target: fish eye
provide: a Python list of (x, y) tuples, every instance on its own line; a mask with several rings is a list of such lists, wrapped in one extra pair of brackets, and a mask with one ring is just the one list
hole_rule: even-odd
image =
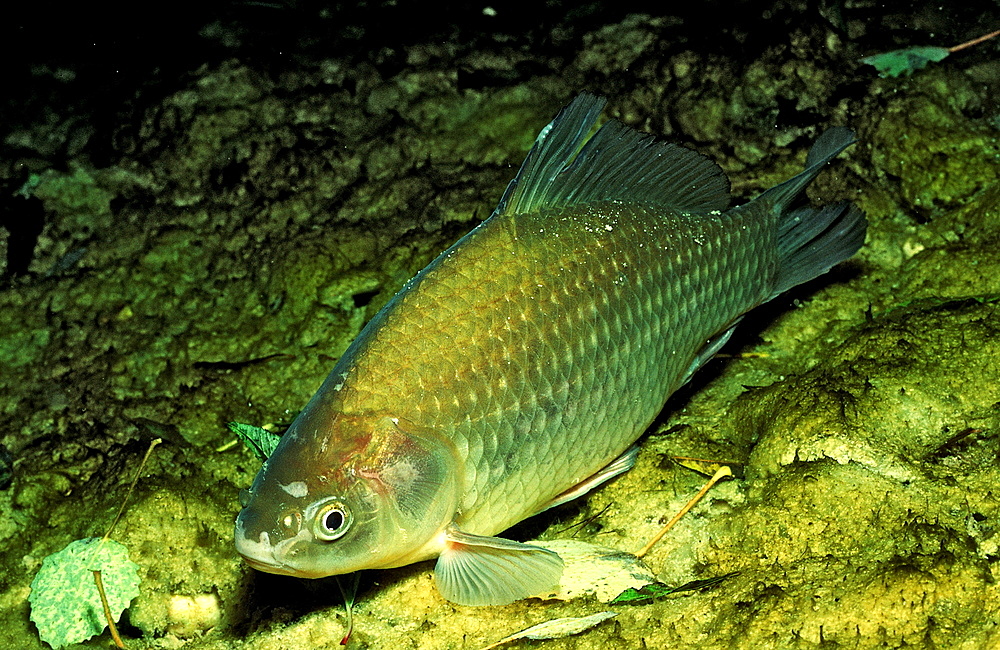
[(250, 490), (244, 488), (239, 490), (239, 502), (241, 507), (245, 508), (248, 506), (251, 496)]
[(319, 539), (326, 541), (333, 541), (344, 535), (350, 527), (352, 522), (352, 517), (349, 510), (345, 504), (339, 501), (334, 501), (321, 507), (316, 514), (313, 527), (313, 534)]

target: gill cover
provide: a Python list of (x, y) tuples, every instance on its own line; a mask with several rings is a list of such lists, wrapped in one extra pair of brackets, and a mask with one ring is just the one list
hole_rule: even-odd
[(326, 420), (307, 407), (289, 429), (256, 478), (237, 518), (235, 535), (237, 550), (252, 567), (268, 572), (316, 578), (364, 569), (399, 566), (437, 555), (435, 540), (453, 518), (458, 502), (458, 466), (453, 446), (433, 431), (424, 431), (392, 417), (335, 415)]

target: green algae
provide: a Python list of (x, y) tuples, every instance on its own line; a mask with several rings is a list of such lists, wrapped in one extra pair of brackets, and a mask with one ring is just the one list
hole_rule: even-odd
[[(771, 475), (792, 464), (832, 460), (838, 463), (857, 463), (902, 480), (915, 480), (921, 473), (919, 462), (933, 458), (958, 432), (971, 428), (991, 430), (1000, 424), (1000, 410), (992, 390), (1000, 376), (1000, 313), (994, 299), (945, 300), (928, 299), (895, 309), (871, 323), (827, 355), (827, 360), (803, 375), (743, 394), (732, 409), (744, 437), (758, 438), (749, 465), (755, 471)], [(780, 431), (782, 435), (768, 436), (761, 431)]]
[[(1000, 167), (1000, 140), (995, 129), (967, 116), (983, 110), (981, 94), (971, 80), (934, 69), (908, 81), (908, 92), (894, 94), (886, 103), (871, 138), (873, 162), (885, 180), (873, 188), (872, 198), (893, 205), (900, 213), (911, 215), (921, 222), (932, 220), (944, 209), (954, 210), (981, 191), (995, 191)], [(984, 221), (978, 218), (965, 220), (972, 227), (992, 227), (996, 219), (996, 208), (990, 205), (991, 219)], [(895, 198), (886, 200), (887, 192), (892, 192)], [(935, 234), (941, 235), (940, 229), (932, 229)]]
[(29, 194), (43, 201), (47, 210), (56, 214), (60, 222), (81, 240), (109, 226), (111, 222), (111, 213), (110, 204), (113, 194), (106, 182), (99, 182), (94, 173), (82, 167), (76, 167), (69, 173), (51, 170), (35, 176), (29, 182), (31, 188)]

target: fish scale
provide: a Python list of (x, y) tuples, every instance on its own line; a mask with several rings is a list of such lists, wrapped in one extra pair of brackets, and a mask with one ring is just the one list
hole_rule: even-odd
[[(684, 277), (683, 269), (660, 261), (669, 247), (649, 235), (677, 230), (658, 213), (633, 209), (613, 211), (617, 206), (591, 206), (589, 215), (558, 217), (550, 214), (518, 215), (517, 226), (545, 225), (547, 238), (512, 237), (509, 229), (483, 229), (437, 269), (439, 281), (425, 281), (413, 293), (412, 305), (403, 300), (379, 345), (366, 350), (372, 366), (355, 373), (364, 408), (385, 409), (421, 426), (451, 429), (467, 475), (458, 523), (468, 532), (492, 535), (536, 511), (544, 502), (600, 469), (608, 455), (620, 454), (657, 413), (669, 388), (665, 383), (688, 366), (699, 345), (683, 327), (672, 337), (657, 324), (652, 295), (675, 294), (670, 276)], [(411, 355), (405, 368), (375, 362), (391, 349), (398, 350), (433, 325), (441, 348), (429, 351), (429, 357)], [(612, 385), (610, 392), (635, 395), (632, 401), (595, 399), (595, 378), (630, 377), (630, 386)], [(734, 310), (725, 299), (692, 326), (711, 333), (720, 329)], [(564, 430), (573, 430), (590, 442), (584, 458), (572, 453)], [(398, 404), (399, 391), (419, 380), (423, 393), (405, 404)], [(447, 267), (452, 259), (487, 259), (486, 263), (468, 265), (452, 278)], [(448, 307), (467, 303), (471, 295), (473, 304), (498, 304), (504, 307), (473, 312)], [(503, 261), (478, 256), (477, 249), (517, 251)], [(674, 365), (648, 362), (673, 349), (680, 351)], [(585, 284), (567, 293), (563, 276), (587, 278)], [(640, 231), (649, 245), (637, 252), (629, 250)], [(630, 346), (656, 346), (653, 354), (631, 354)], [(608, 360), (598, 355), (598, 350), (625, 347)], [(612, 420), (612, 427), (580, 426), (595, 421)], [(528, 328), (504, 328), (511, 321), (535, 324)], [(445, 391), (456, 399), (443, 402), (437, 397)], [(510, 491), (523, 503), (511, 505)], [(611, 216), (618, 226), (605, 230)], [(608, 406), (622, 405), (618, 412), (608, 412)], [(340, 409), (351, 411), (350, 399)], [(744, 297), (743, 308), (755, 301)]]
[(854, 140), (847, 129), (829, 130), (811, 149), (804, 172), (744, 205), (728, 210), (728, 184), (719, 168), (691, 151), (658, 143), (612, 120), (587, 139), (604, 101), (584, 93), (545, 128), (493, 215), (422, 270), (368, 324), (291, 426), (255, 480), (236, 524), (236, 546), (250, 565), (268, 572), (317, 577), (368, 568), (390, 568), (438, 556), (434, 577), (443, 596), (461, 604), (501, 604), (555, 589), (563, 565), (552, 551), (494, 536), (530, 515), (576, 497), (629, 468), (635, 461), (634, 443), (659, 413), (668, 397), (720, 348), (745, 312), (853, 254), (864, 240), (865, 217), (849, 204), (790, 210), (789, 203), (829, 160)]
[[(547, 224), (549, 237), (533, 240), (517, 258), (519, 266), (491, 279), (469, 276), (469, 285), (450, 288), (460, 292), (523, 294), (524, 286), (533, 287), (539, 277), (552, 278), (527, 306), (516, 314), (485, 313), (484, 317), (521, 319), (541, 324), (501, 342), (502, 350), (519, 352), (505, 378), (509, 395), (502, 395), (485, 376), (469, 376), (470, 393), (482, 392), (487, 400), (434, 412), (433, 406), (418, 401), (404, 417), (433, 425), (454, 422), (460, 414), (489, 413), (496, 406), (500, 411), (491, 421), (455, 430), (455, 437), (466, 441), (464, 446), (484, 446), (495, 451), (492, 457), (467, 458), (478, 475), (489, 476), (467, 491), (457, 523), (466, 531), (492, 535), (536, 511), (548, 499), (582, 481), (626, 449), (657, 414), (668, 395), (707, 337), (725, 327), (734, 316), (760, 301), (770, 286), (769, 269), (762, 269), (757, 258), (731, 259), (710, 275), (685, 273), (714, 254), (730, 231), (716, 222), (717, 233), (705, 232), (705, 244), (684, 253), (675, 252), (678, 245), (690, 246), (682, 218), (664, 218), (662, 211), (599, 205), (588, 207), (589, 215), (560, 218), (547, 214), (519, 215), (518, 220)], [(560, 277), (546, 260), (556, 260), (564, 273), (587, 278), (586, 285), (566, 295)], [(496, 454), (529, 432), (531, 444), (515, 446), (515, 456)], [(667, 328), (654, 304), (678, 316)], [(709, 308), (697, 309), (698, 296), (713, 294)], [(473, 322), (455, 321), (455, 328), (490, 329)], [(578, 439), (588, 440), (585, 452), (572, 453)], [(638, 250), (632, 245), (638, 235), (646, 238), (647, 246)], [(483, 230), (484, 247), (499, 245)], [(603, 245), (587, 247), (597, 232)], [(514, 423), (526, 421), (532, 425), (519, 432)], [(605, 400), (601, 388), (618, 399)], [(695, 296), (680, 304), (676, 296)], [(469, 443), (475, 438), (486, 438), (486, 443)], [(511, 476), (525, 476), (511, 486)], [(444, 292), (439, 299), (447, 303), (451, 297)], [(745, 249), (729, 242), (731, 251)], [(409, 335), (405, 328), (399, 329), (401, 338)]]

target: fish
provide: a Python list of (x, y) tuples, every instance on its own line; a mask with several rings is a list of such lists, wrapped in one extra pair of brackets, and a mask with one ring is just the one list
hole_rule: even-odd
[(564, 561), (550, 549), (497, 536), (518, 522), (583, 495), (635, 465), (638, 441), (676, 391), (724, 345), (745, 313), (851, 257), (863, 245), (868, 221), (851, 202), (793, 208), (796, 199), (827, 163), (855, 141), (851, 129), (832, 126), (811, 147), (802, 173), (732, 208), (729, 181), (717, 163), (685, 147), (659, 141), (612, 119), (596, 128), (607, 100), (582, 92), (544, 128), (491, 215), (410, 279), (362, 330), (284, 434), (242, 498), (234, 532), (236, 550), (253, 569), (314, 579), (369, 569), (389, 569), (436, 558), (433, 581), (444, 599), (463, 606), (502, 605), (557, 589)]

